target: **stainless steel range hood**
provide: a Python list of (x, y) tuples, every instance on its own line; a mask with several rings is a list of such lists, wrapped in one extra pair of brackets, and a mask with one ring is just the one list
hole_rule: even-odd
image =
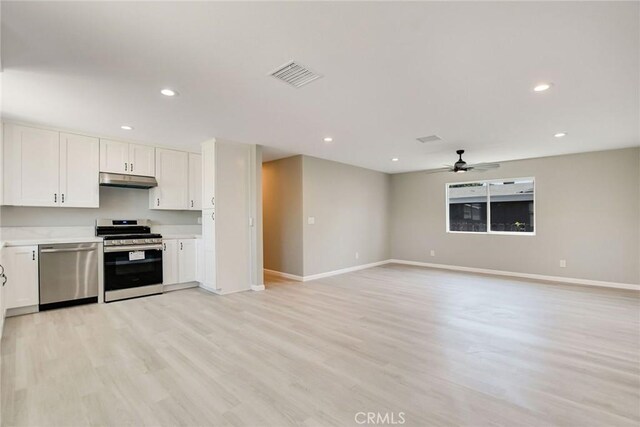
[(100, 186), (105, 186), (126, 188), (149, 189), (158, 185), (156, 179), (153, 177), (133, 175), (129, 175), (101, 172), (99, 178), (99, 182)]

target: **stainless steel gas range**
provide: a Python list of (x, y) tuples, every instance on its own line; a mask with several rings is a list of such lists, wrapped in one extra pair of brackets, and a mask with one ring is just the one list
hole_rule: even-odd
[(104, 276), (105, 302), (162, 293), (163, 285), (162, 248), (162, 236), (158, 234), (151, 234), (151, 221), (146, 219), (128, 220), (119, 220), (103, 219), (96, 221), (96, 235), (104, 238)]

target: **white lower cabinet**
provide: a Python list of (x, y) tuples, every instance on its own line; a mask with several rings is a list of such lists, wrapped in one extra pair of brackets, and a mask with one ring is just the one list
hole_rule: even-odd
[(163, 239), (163, 284), (168, 285), (178, 283), (178, 240), (174, 239)]
[(191, 282), (196, 280), (196, 268), (197, 264), (196, 243), (196, 239), (182, 239), (178, 241), (178, 277), (179, 283)]
[(197, 245), (195, 237), (190, 239), (163, 239), (163, 285), (169, 285), (196, 281), (197, 275)]
[(6, 277), (6, 282), (3, 289), (4, 306), (6, 310), (17, 308), (33, 306), (39, 304), (38, 252), (38, 246), (20, 246), (16, 247), (6, 247), (1, 250), (0, 263), (4, 268), (4, 273)]

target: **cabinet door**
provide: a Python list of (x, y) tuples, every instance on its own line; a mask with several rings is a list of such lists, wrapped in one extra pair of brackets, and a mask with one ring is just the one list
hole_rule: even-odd
[(202, 247), (203, 253), (200, 258), (202, 264), (201, 268), (203, 276), (201, 280), (204, 286), (211, 289), (217, 289), (216, 272), (215, 230), (215, 213), (213, 209), (202, 210), (203, 233), (202, 238)]
[(156, 149), (156, 177), (158, 185), (149, 192), (150, 198), (150, 209), (188, 210), (188, 153), (179, 151), (164, 149)]
[(196, 257), (197, 261), (196, 268), (196, 281), (203, 283), (205, 274), (204, 269), (205, 268), (204, 261), (204, 246), (203, 239), (199, 238), (196, 241)]
[(5, 155), (4, 162), (5, 170), (4, 189), (7, 204), (23, 206), (57, 206), (59, 202), (59, 132), (10, 124), (6, 124), (5, 129)]
[(129, 174), (129, 144), (125, 142), (116, 141), (101, 139), (100, 142), (100, 172), (109, 172), (114, 173)]
[(151, 176), (155, 176), (155, 147), (136, 144), (129, 144), (129, 172), (134, 175)]
[(202, 210), (202, 237), (204, 242), (204, 246), (205, 250), (215, 250), (215, 211), (212, 209)]
[(172, 239), (163, 240), (163, 284), (168, 285), (178, 283), (178, 240)]
[(215, 141), (207, 141), (202, 144), (202, 171), (201, 171), (203, 178), (202, 189), (203, 193), (202, 200), (202, 209), (209, 209), (214, 208), (215, 204)]
[(178, 241), (179, 246), (178, 253), (178, 260), (179, 264), (178, 269), (179, 283), (191, 282), (196, 280), (197, 255), (196, 246), (196, 239), (182, 239)]
[(39, 304), (38, 273), (38, 246), (22, 246), (20, 247), (11, 247), (3, 248), (2, 252), (3, 264), (7, 278), (6, 284), (4, 288), (5, 308), (7, 309), (31, 306)]
[(99, 139), (90, 137), (72, 134), (60, 133), (60, 193), (59, 207), (76, 207), (99, 208)]
[(188, 184), (189, 196), (189, 210), (202, 210), (202, 156), (198, 154), (189, 153), (189, 180)]

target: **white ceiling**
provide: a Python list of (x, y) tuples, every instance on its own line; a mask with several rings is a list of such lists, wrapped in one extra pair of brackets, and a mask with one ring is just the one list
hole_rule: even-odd
[[(2, 2), (3, 113), (5, 118), (196, 150), (200, 142), (212, 136), (273, 147), (270, 158), (299, 153), (389, 172), (434, 168), (456, 161), (455, 149), (466, 148), (465, 160), (471, 163), (507, 160), (640, 145), (639, 102), (640, 2), (371, 3), (353, 2), (248, 3), (116, 2)], [(292, 58), (325, 76), (297, 90), (266, 75)], [(533, 93), (532, 86), (541, 81), (552, 81), (555, 87), (545, 93)], [(444, 138), (442, 142), (421, 145), (415, 138), (435, 134)], [(181, 96), (169, 100), (158, 93), (162, 87), (176, 88)], [(132, 132), (119, 130), (124, 123), (136, 127)], [(563, 130), (568, 136), (558, 140), (552, 135)], [(334, 138), (332, 145), (322, 142), (327, 134)]]

